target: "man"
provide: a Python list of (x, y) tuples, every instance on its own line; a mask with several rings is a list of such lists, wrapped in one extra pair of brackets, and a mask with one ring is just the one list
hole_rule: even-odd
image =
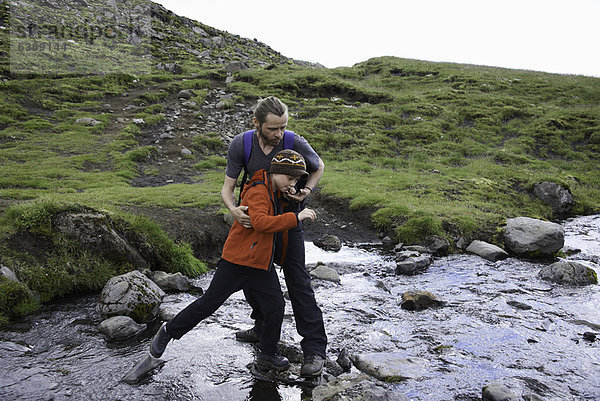
[[(301, 342), (304, 358), (300, 376), (309, 378), (321, 375), (325, 360), (327, 340), (321, 310), (317, 304), (311, 285), (311, 279), (305, 267), (304, 233), (301, 224), (296, 228), (290, 229), (287, 233), (287, 246), (283, 249), (279, 249), (279, 256), (285, 255), (282, 267), (295, 318), (297, 331), (304, 338)], [(289, 116), (287, 106), (276, 97), (272, 96), (258, 101), (253, 120), (255, 128), (252, 138), (250, 158), (247, 163), (247, 171), (250, 178), (259, 169), (267, 169), (271, 160), (276, 153), (283, 149), (283, 139)], [(244, 167), (244, 134), (238, 134), (229, 145), (226, 175), (221, 193), (223, 202), (236, 221), (246, 228), (252, 227), (246, 206), (237, 206), (234, 192), (239, 175)], [(301, 211), (301, 205), (314, 189), (323, 175), (324, 163), (304, 138), (294, 134), (293, 148), (305, 158), (307, 170), (310, 174), (303, 188), (287, 194), (290, 204), (284, 211)], [(250, 290), (244, 290), (245, 297), (253, 309), (251, 317), (255, 320), (254, 328), (236, 333), (237, 340), (255, 342), (259, 340), (262, 330), (263, 318), (256, 295)]]

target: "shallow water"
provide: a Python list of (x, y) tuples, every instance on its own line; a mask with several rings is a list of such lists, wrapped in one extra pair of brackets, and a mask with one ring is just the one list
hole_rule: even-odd
[[(340, 349), (346, 347), (352, 354), (372, 351), (401, 353), (429, 361), (424, 378), (389, 385), (391, 389), (418, 401), (481, 400), (481, 387), (500, 380), (519, 395), (536, 394), (547, 400), (600, 400), (600, 341), (591, 342), (583, 339), (584, 331), (600, 333), (600, 286), (574, 287), (554, 286), (536, 278), (541, 265), (511, 258), (493, 264), (473, 255), (455, 255), (438, 259), (422, 274), (414, 276), (395, 276), (393, 259), (372, 246), (344, 247), (337, 253), (324, 252), (307, 242), (307, 265), (321, 261), (339, 271), (342, 284), (315, 281), (317, 298), (322, 307), (329, 338), (328, 357), (335, 360)], [(33, 317), (0, 331), (0, 357), (3, 364), (0, 376), (0, 400), (309, 400), (311, 387), (295, 382), (275, 384), (254, 379), (248, 367), (254, 357), (253, 346), (235, 341), (234, 331), (250, 327), (249, 309), (239, 292), (213, 315), (181, 339), (170, 344), (163, 357), (167, 362), (137, 385), (121, 384), (120, 379), (146, 354), (149, 342), (159, 323), (152, 324), (140, 337), (124, 343), (107, 340), (96, 328), (102, 318), (95, 312), (96, 296), (82, 297), (55, 304)], [(599, 272), (600, 240), (600, 215), (564, 221), (567, 247), (582, 250), (568, 258), (582, 261)], [(401, 293), (411, 289), (428, 290), (446, 302), (446, 307), (411, 313), (400, 308)], [(298, 346), (300, 339), (295, 331), (291, 307), (287, 301), (282, 340)], [(195, 299), (191, 294), (168, 295), (164, 302), (179, 310)], [(201, 278), (200, 283), (206, 289), (211, 274)]]

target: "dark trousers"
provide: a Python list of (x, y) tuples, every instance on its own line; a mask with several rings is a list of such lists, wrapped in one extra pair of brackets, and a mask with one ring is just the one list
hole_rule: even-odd
[(236, 265), (222, 259), (218, 262), (216, 272), (208, 288), (202, 297), (190, 304), (167, 323), (166, 330), (173, 337), (178, 339), (196, 326), (199, 322), (213, 314), (232, 294), (238, 291), (252, 289), (256, 302), (263, 314), (263, 321), (261, 337), (258, 345), (261, 351), (268, 354), (274, 354), (277, 349), (277, 344), (279, 340), (284, 311), (284, 301), (279, 281), (274, 267), (267, 271)]
[[(326, 354), (327, 339), (321, 310), (317, 304), (314, 292), (311, 286), (311, 278), (305, 267), (305, 258), (304, 235), (301, 224), (299, 228), (289, 229), (288, 234), (288, 243), (286, 257), (282, 267), (295, 318), (297, 331), (302, 337), (301, 345), (304, 355), (317, 354), (325, 358)], [(255, 321), (255, 328), (259, 333), (267, 327), (267, 322), (265, 312), (260, 304), (260, 294), (250, 287), (244, 290), (244, 294), (253, 311), (251, 316)]]

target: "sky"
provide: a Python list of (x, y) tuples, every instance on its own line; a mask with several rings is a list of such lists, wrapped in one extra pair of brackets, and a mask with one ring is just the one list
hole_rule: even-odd
[(176, 14), (190, 18), (212, 27), (250, 39), (257, 39), (285, 56), (300, 60), (317, 62), (327, 67), (350, 66), (373, 57), (390, 56), (412, 59), (461, 63), (600, 77), (600, 0), (370, 0), (366, 1), (334, 0), (273, 1), (265, 0), (154, 0)]

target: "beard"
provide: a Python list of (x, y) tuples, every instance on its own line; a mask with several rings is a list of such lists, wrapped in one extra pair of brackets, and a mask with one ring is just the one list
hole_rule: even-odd
[(281, 140), (281, 137), (280, 139), (274, 138), (269, 138), (264, 134), (262, 130), (262, 126), (261, 125), (258, 129), (258, 133), (260, 138), (261, 138), (262, 142), (274, 147), (274, 146), (278, 145)]

